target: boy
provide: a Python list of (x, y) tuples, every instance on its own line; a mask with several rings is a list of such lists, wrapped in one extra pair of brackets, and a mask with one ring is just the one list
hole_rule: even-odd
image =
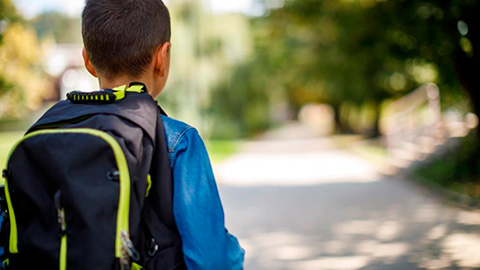
[[(83, 56), (87, 70), (94, 76), (98, 78), (101, 89), (109, 89), (135, 82), (142, 82), (146, 87), (150, 95), (155, 98), (162, 92), (168, 80), (170, 60), (170, 19), (168, 10), (161, 0), (87, 0), (82, 16), (82, 32), (84, 44)], [(224, 215), (208, 155), (202, 140), (195, 129), (183, 123), (162, 115), (173, 178), (173, 213), (183, 245), (184, 259), (188, 269), (206, 269), (211, 270), (242, 269), (244, 253), (236, 238), (228, 233), (224, 227)]]

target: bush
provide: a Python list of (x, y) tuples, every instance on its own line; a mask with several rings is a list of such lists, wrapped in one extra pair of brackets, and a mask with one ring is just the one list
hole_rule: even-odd
[(414, 170), (413, 175), (440, 185), (454, 191), (462, 193), (476, 198), (480, 198), (480, 153), (479, 149), (480, 143), (479, 137), (477, 133), (473, 133), (462, 139), (458, 148), (454, 151), (449, 152), (447, 155), (436, 159), (429, 163)]

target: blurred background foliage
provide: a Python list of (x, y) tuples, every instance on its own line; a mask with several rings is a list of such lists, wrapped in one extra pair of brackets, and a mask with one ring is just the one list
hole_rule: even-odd
[(1, 38), (0, 51), (0, 118), (5, 119), (16, 119), (28, 117), (28, 113), (39, 109), (43, 104), (43, 100), (48, 94), (49, 89), (48, 80), (43, 72), (41, 58), (42, 50), (35, 31), (16, 11), (12, 3), (7, 0), (2, 0), (0, 3), (0, 34)]
[(69, 17), (64, 14), (57, 11), (50, 11), (41, 14), (37, 16), (30, 21), (31, 26), (35, 29), (37, 35), (40, 40), (49, 40), (58, 43), (82, 43), (81, 28), (81, 17)]
[[(332, 105), (336, 114), (335, 120), (339, 132), (362, 132), (374, 137), (379, 134), (379, 121), (382, 104), (387, 100), (401, 97), (426, 82), (434, 82), (439, 85), (445, 107), (458, 107), (462, 110), (470, 110), (464, 107), (465, 101), (469, 101), (477, 113), (480, 109), (475, 75), (478, 70), (478, 25), (479, 2), (470, 0), (437, 1), (405, 0), (371, 1), (337, 0), (308, 0), (304, 1), (286, 1), (282, 7), (268, 10), (265, 16), (250, 19), (254, 38), (254, 52), (247, 61), (236, 67), (216, 90), (214, 112), (227, 118), (239, 120), (241, 130), (253, 132), (267, 128), (276, 122), (272, 113), (285, 108), (291, 110), (289, 116), (294, 117), (306, 103), (326, 103)], [(351, 123), (358, 109), (371, 111), (370, 124), (353, 130)], [(262, 109), (257, 109), (256, 104), (262, 104)], [(269, 104), (270, 108), (265, 108), (264, 104)]]
[[(454, 108), (464, 113), (471, 110), (480, 112), (480, 92), (476, 90), (476, 80), (479, 63), (479, 23), (475, 16), (479, 11), (480, 2), (473, 0), (287, 0), (259, 0), (255, 3), (263, 8), (255, 14), (211, 13), (204, 1), (174, 0), (168, 2), (173, 21), (172, 76), (161, 102), (173, 114), (193, 123), (212, 138), (235, 138), (252, 136), (296, 118), (302, 108), (307, 104), (322, 103), (331, 105), (335, 114), (336, 131), (340, 133), (358, 133), (373, 137), (380, 135), (379, 122), (385, 104), (401, 97), (427, 82), (438, 83), (444, 108)], [(56, 44), (81, 44), (81, 22), (79, 16), (73, 17), (52, 10), (28, 19), (22, 17), (10, 0), (0, 0), (0, 30), (2, 43), (0, 47), (0, 119), (25, 119), (42, 109), (43, 105), (57, 94), (53, 92), (57, 78), (45, 72), (45, 51)]]

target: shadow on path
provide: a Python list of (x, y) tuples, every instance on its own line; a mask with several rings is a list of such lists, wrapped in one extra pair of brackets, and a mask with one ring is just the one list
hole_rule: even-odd
[(392, 178), (370, 183), (338, 183), (299, 187), (277, 187), (273, 186), (253, 187), (234, 187), (222, 185), (220, 189), (227, 215), (227, 225), (230, 231), (238, 236), (247, 253), (245, 269), (250, 270), (285, 269), (300, 270), (330, 269), (334, 270), (369, 269), (480, 269), (480, 213), (463, 211), (445, 206), (421, 191), (413, 184)]

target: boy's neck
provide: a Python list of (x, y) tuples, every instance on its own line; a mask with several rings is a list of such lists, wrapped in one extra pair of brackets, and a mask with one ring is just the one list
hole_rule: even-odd
[(150, 95), (152, 90), (152, 85), (149, 81), (144, 78), (133, 78), (126, 76), (119, 76), (112, 79), (107, 79), (103, 77), (98, 77), (100, 88), (103, 89), (111, 89), (120, 86), (125, 85), (129, 86), (128, 85), (133, 82), (139, 82), (144, 83)]

